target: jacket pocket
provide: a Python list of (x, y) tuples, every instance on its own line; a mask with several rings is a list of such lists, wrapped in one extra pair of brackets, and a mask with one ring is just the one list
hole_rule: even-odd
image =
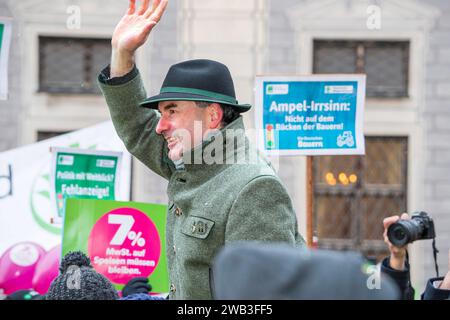
[(181, 230), (182, 233), (188, 236), (200, 239), (206, 239), (210, 233), (215, 223), (214, 221), (205, 218), (194, 216), (189, 216), (184, 223)]

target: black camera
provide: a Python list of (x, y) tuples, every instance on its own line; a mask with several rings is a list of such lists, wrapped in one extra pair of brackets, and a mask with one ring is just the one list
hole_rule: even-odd
[(435, 232), (434, 223), (431, 217), (429, 217), (427, 213), (423, 212), (414, 212), (409, 220), (402, 219), (393, 224), (389, 226), (387, 233), (388, 239), (394, 246), (398, 247), (402, 247), (409, 243), (411, 243), (416, 240), (431, 239), (435, 238)]

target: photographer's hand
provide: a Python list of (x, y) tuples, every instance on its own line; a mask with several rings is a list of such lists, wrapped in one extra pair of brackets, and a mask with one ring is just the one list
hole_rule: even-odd
[(390, 262), (389, 260), (390, 267), (396, 270), (402, 271), (405, 269), (406, 253), (407, 246), (401, 247), (397, 247), (392, 244), (389, 240), (387, 236), (387, 231), (390, 225), (396, 222), (400, 219), (410, 219), (408, 213), (402, 213), (401, 217), (397, 216), (391, 216), (383, 220), (384, 232), (383, 234), (385, 243), (388, 245), (390, 253)]
[(447, 273), (439, 288), (445, 290), (450, 290), (450, 249), (449, 252), (449, 260), (448, 262), (449, 264)]

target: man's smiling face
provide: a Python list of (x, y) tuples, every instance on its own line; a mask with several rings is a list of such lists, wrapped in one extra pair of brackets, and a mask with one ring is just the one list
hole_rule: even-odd
[(161, 117), (156, 128), (156, 132), (164, 136), (168, 144), (169, 152), (168, 156), (172, 160), (177, 160), (181, 158), (184, 152), (189, 150), (195, 147), (201, 143), (210, 123), (210, 110), (207, 108), (199, 108), (194, 101), (164, 101), (159, 103), (158, 107)]

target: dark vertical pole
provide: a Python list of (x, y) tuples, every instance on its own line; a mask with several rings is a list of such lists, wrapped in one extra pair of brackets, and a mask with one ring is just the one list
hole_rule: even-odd
[(364, 169), (364, 160), (363, 156), (358, 156), (356, 164), (356, 173), (358, 177), (352, 199), (351, 209), (353, 230), (354, 247), (353, 249), (358, 251), (362, 250), (366, 232), (365, 227), (363, 223), (364, 217), (363, 215), (368, 213), (367, 212), (366, 208), (363, 208), (363, 191)]

